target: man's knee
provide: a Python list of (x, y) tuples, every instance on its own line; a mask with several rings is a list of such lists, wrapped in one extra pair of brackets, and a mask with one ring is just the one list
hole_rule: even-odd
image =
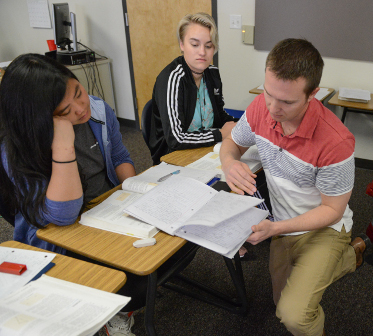
[(297, 306), (293, 300), (287, 300), (283, 297), (281, 297), (277, 304), (276, 315), (289, 331), (297, 330), (301, 329), (305, 319), (304, 315), (301, 311)]
[(299, 301), (288, 298), (282, 296), (279, 301), (277, 305), (276, 311), (276, 315), (280, 320), (293, 335), (321, 335), (323, 330), (324, 322), (324, 314), (322, 309), (320, 305), (318, 305), (317, 309), (310, 309), (306, 307), (299, 306)]

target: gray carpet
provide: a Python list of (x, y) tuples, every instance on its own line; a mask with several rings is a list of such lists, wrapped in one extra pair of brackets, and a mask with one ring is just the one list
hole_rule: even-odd
[[(162, 288), (159, 289), (159, 297), (156, 303), (156, 327), (158, 335), (179, 336), (189, 335), (221, 336), (236, 335), (271, 336), (290, 335), (275, 316), (275, 307), (272, 301), (270, 276), (268, 270), (269, 244), (267, 240), (256, 246), (247, 245), (251, 260), (243, 262), (243, 268), (247, 293), (250, 304), (248, 314), (244, 317), (232, 314), (220, 309)], [(326, 315), (325, 327), (329, 336), (345, 336), (373, 335), (373, 325), (372, 320), (373, 308), (373, 266), (366, 263), (353, 274), (346, 276), (329, 287), (325, 293), (321, 303)], [(222, 257), (212, 252), (201, 248), (192, 262), (183, 273), (229, 294), (234, 295), (234, 290)], [(353, 236), (365, 231), (368, 224), (373, 217), (373, 199), (365, 194), (366, 185), (373, 180), (373, 171), (357, 168), (355, 186), (349, 205), (354, 212), (354, 219)], [(129, 150), (134, 161), (137, 174), (152, 166), (149, 151), (144, 142), (140, 132), (126, 127), (122, 127), (124, 142)], [(135, 324), (131, 331), (138, 336), (146, 335), (143, 323), (143, 312), (138, 312), (135, 317)], [(10, 240), (12, 236), (12, 227), (1, 219), (0, 226), (0, 242)]]

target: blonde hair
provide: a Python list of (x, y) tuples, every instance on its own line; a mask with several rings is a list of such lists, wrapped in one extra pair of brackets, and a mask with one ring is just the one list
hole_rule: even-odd
[(207, 28), (210, 30), (211, 41), (214, 47), (214, 53), (218, 52), (219, 42), (217, 28), (214, 19), (207, 13), (200, 12), (195, 14), (188, 14), (180, 20), (177, 31), (177, 35), (179, 43), (184, 42), (184, 38), (186, 34), (187, 29), (191, 23), (195, 23)]

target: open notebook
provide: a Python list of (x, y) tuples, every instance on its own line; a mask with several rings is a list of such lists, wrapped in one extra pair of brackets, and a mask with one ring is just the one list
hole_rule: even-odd
[(82, 214), (79, 223), (88, 226), (122, 234), (140, 238), (148, 238), (152, 237), (159, 231), (156, 227), (127, 214), (123, 212), (125, 208), (158, 185), (165, 182), (160, 181), (175, 171), (179, 171), (178, 175), (190, 178), (201, 183), (207, 183), (216, 176), (216, 172), (212, 171), (206, 171), (190, 168), (164, 164), (159, 165), (151, 168), (139, 175), (126, 179), (122, 185), (122, 189), (115, 192), (100, 204)]
[(261, 210), (255, 207), (264, 200), (253, 197), (240, 195), (223, 191), (218, 192), (205, 184), (193, 179), (176, 175), (171, 177), (126, 207), (124, 211), (128, 214), (154, 226), (168, 234), (175, 235), (212, 250), (227, 257), (232, 258), (246, 239), (252, 232), (251, 227), (267, 217), (268, 211)]

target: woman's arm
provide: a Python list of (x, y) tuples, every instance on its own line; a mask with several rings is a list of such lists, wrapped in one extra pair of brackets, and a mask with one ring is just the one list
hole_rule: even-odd
[[(235, 118), (227, 113), (224, 108), (225, 104), (223, 96), (223, 87), (218, 67), (210, 66), (206, 72), (206, 84), (208, 88), (210, 98), (212, 103), (216, 105), (214, 108), (214, 112), (216, 123), (214, 126), (222, 129), (226, 123), (231, 122), (237, 122), (240, 118)], [(225, 137), (223, 133), (223, 140)]]
[(172, 72), (169, 74), (161, 73), (156, 82), (153, 93), (153, 112), (156, 122), (157, 128), (162, 128), (164, 138), (170, 150), (178, 150), (191, 148), (195, 148), (214, 145), (217, 142), (223, 140), (219, 130), (205, 130), (193, 132), (187, 132), (193, 117), (196, 104), (196, 99), (197, 93), (193, 89), (192, 84), (182, 78), (187, 75), (182, 71), (180, 72)]
[[(54, 117), (54, 136), (52, 144), (52, 172), (50, 181), (47, 190), (46, 195), (49, 200), (62, 202), (79, 199), (83, 193), (82, 186), (79, 174), (74, 145), (75, 134), (72, 123), (69, 121), (59, 117)], [(68, 162), (70, 161), (74, 161), (69, 163), (57, 163), (60, 162)]]
[(121, 184), (125, 179), (136, 175), (136, 173), (133, 165), (129, 163), (123, 163), (118, 166), (115, 169), (116, 174)]
[(127, 149), (124, 145), (122, 139), (122, 135), (120, 131), (120, 126), (117, 118), (114, 112), (108, 104), (104, 102), (105, 106), (106, 118), (108, 128), (108, 132), (109, 140), (111, 144), (111, 159), (118, 179), (121, 184), (126, 178), (131, 177), (136, 175), (136, 174), (133, 162)]

